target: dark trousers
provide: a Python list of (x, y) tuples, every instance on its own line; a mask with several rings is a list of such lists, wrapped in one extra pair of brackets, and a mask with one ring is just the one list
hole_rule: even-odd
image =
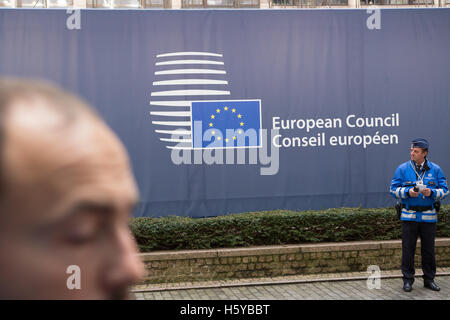
[(401, 267), (404, 281), (414, 282), (415, 269), (414, 266), (414, 258), (418, 236), (420, 236), (421, 242), (421, 252), (423, 276), (425, 282), (433, 281), (436, 273), (435, 252), (436, 223), (418, 222), (402, 221), (402, 265)]

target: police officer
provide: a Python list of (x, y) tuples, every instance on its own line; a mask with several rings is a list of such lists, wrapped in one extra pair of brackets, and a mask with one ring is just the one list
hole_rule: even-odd
[(421, 251), (424, 286), (434, 291), (440, 291), (439, 287), (434, 281), (436, 271), (435, 254), (435, 242), (437, 215), (435, 207), (435, 201), (443, 199), (449, 194), (446, 179), (440, 167), (436, 164), (427, 160), (429, 144), (427, 140), (423, 139), (416, 139), (412, 141), (410, 156), (411, 154), (411, 160), (400, 165), (396, 170), (390, 186), (390, 193), (396, 198), (401, 200), (402, 242), (402, 263), (401, 267), (402, 271), (404, 284), (403, 288), (405, 292), (411, 292), (415, 273), (414, 264), (414, 258), (418, 236), (420, 236), (421, 242)]

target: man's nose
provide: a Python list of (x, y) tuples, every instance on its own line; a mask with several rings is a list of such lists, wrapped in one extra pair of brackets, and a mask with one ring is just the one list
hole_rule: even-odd
[(106, 274), (107, 285), (112, 288), (130, 286), (138, 283), (143, 280), (145, 273), (144, 265), (138, 256), (138, 252), (135, 241), (129, 229), (124, 227), (117, 231), (116, 250), (116, 256), (112, 260), (115, 262), (111, 266), (107, 276)]

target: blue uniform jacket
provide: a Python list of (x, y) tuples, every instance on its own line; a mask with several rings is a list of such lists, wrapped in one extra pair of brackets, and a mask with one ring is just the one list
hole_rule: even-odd
[[(401, 221), (431, 222), (437, 222), (437, 215), (434, 206), (435, 200), (443, 200), (449, 193), (447, 182), (442, 170), (438, 165), (427, 160), (426, 162), (429, 168), (423, 176), (424, 169), (419, 173), (423, 178), (423, 183), (428, 188), (432, 190), (432, 194), (428, 197), (427, 197), (420, 193), (418, 197), (410, 197), (408, 193), (410, 189), (414, 187), (418, 179), (413, 167), (414, 165), (412, 161), (405, 162), (398, 167), (395, 172), (391, 183), (390, 190), (391, 195), (400, 200), (406, 206), (402, 210), (401, 217)], [(421, 206), (432, 207), (428, 210), (416, 210), (410, 206), (414, 207)]]

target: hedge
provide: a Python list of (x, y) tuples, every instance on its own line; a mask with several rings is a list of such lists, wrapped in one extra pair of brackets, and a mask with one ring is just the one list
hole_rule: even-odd
[[(361, 208), (340, 208), (321, 211), (295, 211), (281, 210), (232, 214), (209, 218), (194, 218), (173, 216), (158, 218), (141, 217), (132, 219), (130, 226), (141, 252), (160, 250), (202, 249), (267, 245), (352, 241), (375, 240), (392, 240), (401, 238), (401, 223), (397, 218), (394, 208), (365, 209)], [(450, 205), (443, 205), (438, 216), (437, 237), (450, 237)]]

